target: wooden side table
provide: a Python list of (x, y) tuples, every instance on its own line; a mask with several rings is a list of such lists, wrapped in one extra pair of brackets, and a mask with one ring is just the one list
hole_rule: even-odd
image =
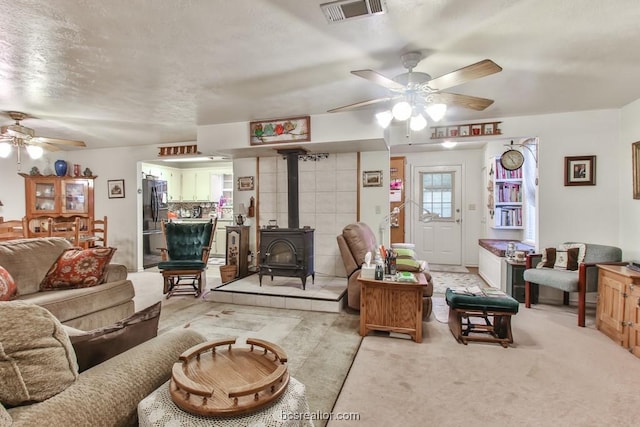
[(360, 309), (360, 335), (365, 336), (370, 330), (377, 330), (409, 334), (415, 342), (422, 342), (423, 291), (427, 284), (425, 276), (419, 273), (414, 275), (418, 282), (400, 282), (388, 280), (381, 280), (358, 278), (361, 285)]
[(599, 271), (597, 308), (596, 313), (596, 328), (640, 358), (640, 273), (621, 265), (615, 265), (597, 264)]

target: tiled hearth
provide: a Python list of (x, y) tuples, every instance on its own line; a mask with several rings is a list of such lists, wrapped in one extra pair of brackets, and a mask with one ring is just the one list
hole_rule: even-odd
[(269, 276), (263, 276), (261, 287), (257, 273), (246, 277), (227, 284), (220, 285), (213, 289), (209, 289), (203, 298), (209, 301), (279, 308), (295, 309), (311, 311), (340, 312), (346, 304), (346, 295), (347, 279), (343, 277), (324, 276), (316, 275), (314, 283), (311, 283), (311, 277), (307, 279), (306, 290), (302, 289), (301, 279), (293, 277), (274, 277), (273, 282)]

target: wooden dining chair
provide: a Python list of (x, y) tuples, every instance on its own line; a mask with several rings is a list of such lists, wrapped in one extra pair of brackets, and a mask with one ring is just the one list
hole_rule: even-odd
[(108, 223), (107, 216), (105, 216), (101, 219), (95, 219), (90, 222), (89, 233), (93, 240), (95, 246), (100, 246), (107, 247), (107, 231)]
[(19, 239), (28, 237), (27, 224), (26, 216), (19, 220), (9, 220), (0, 222), (0, 241)]
[(79, 245), (78, 240), (76, 236), (76, 231), (79, 227), (77, 226), (78, 222), (78, 218), (49, 218), (48, 223), (48, 227), (49, 235), (53, 237), (62, 237), (68, 240), (75, 245)]

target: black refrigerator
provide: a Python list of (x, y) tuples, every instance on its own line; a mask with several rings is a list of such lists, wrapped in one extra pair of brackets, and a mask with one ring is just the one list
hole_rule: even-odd
[(160, 262), (161, 257), (159, 248), (165, 247), (161, 226), (162, 220), (167, 221), (168, 215), (167, 188), (167, 182), (162, 180), (147, 179), (143, 179), (142, 185), (143, 195), (143, 210), (142, 214), (143, 232), (143, 267), (147, 268), (155, 266)]

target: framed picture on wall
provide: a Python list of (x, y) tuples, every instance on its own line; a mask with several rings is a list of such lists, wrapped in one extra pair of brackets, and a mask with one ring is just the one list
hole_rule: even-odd
[(381, 169), (376, 171), (363, 171), (363, 187), (382, 187), (382, 173)]
[(254, 190), (254, 177), (252, 176), (247, 176), (245, 177), (239, 177), (237, 181), (237, 190), (240, 191), (245, 191)]
[(565, 186), (595, 185), (596, 181), (595, 176), (595, 170), (596, 156), (575, 156), (571, 157), (565, 157)]
[(108, 199), (117, 198), (125, 198), (125, 192), (124, 179), (117, 180), (108, 180)]

